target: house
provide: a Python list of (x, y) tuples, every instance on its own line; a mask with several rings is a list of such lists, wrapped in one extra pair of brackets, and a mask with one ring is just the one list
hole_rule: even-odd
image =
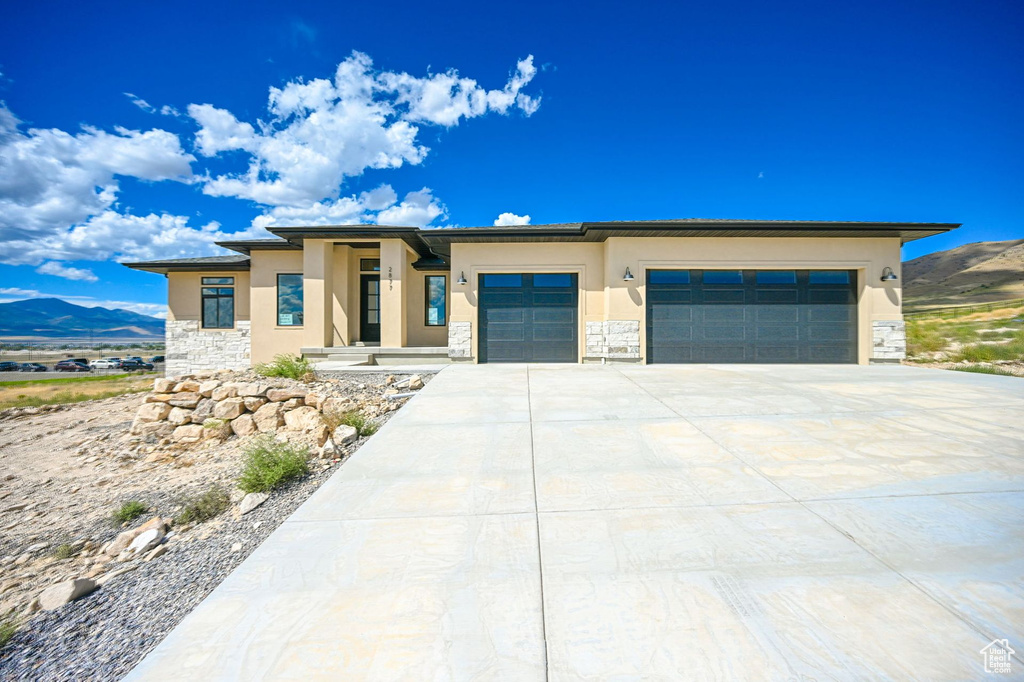
[(164, 274), (168, 279), (167, 366), (170, 374), (213, 368), (237, 368), (272, 359), (278, 353), (383, 364), (437, 362), (831, 363), (895, 362), (905, 356), (905, 337), (901, 311), (900, 248), (903, 243), (953, 230), (958, 224), (928, 223), (704, 220), (689, 219), (430, 229), (366, 225), (270, 227), (273, 239), (219, 242), (235, 255), (129, 263), (130, 268)]

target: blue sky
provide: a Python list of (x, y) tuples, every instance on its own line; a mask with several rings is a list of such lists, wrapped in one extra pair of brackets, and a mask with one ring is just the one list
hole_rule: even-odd
[(247, 3), (17, 3), (6, 6), (0, 29), (0, 281), (0, 300), (52, 294), (81, 304), (114, 304), (157, 315), (164, 309), (166, 281), (158, 275), (129, 271), (116, 261), (217, 253), (211, 242), (237, 232), (257, 236), (264, 225), (364, 221), (431, 225), (492, 225), (497, 219), (544, 222), (692, 217), (964, 222), (961, 231), (905, 246), (905, 258), (974, 241), (1024, 238), (1024, 40), (1024, 7), (1018, 2), (897, 2), (796, 2), (614, 3)]

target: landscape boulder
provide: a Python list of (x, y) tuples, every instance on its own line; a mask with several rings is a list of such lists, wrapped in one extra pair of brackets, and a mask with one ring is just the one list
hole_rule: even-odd
[(233, 398), (227, 398), (216, 403), (213, 410), (213, 414), (214, 418), (231, 420), (237, 418), (245, 412), (244, 399), (235, 397)]
[(163, 420), (171, 413), (172, 407), (165, 403), (144, 403), (138, 410), (136, 414), (136, 420), (143, 422), (155, 422)]
[(130, 434), (138, 436), (149, 436), (162, 437), (170, 435), (173, 431), (174, 427), (169, 423), (164, 421), (154, 422), (143, 422), (136, 419), (132, 424), (129, 430)]
[(211, 379), (202, 382), (199, 386), (198, 392), (205, 398), (210, 398), (214, 390), (221, 386), (221, 382), (219, 380)]
[(203, 423), (203, 436), (204, 440), (216, 439), (219, 440), (225, 440), (231, 436), (233, 432), (231, 423), (224, 420), (214, 419), (212, 418)]
[(173, 394), (170, 400), (167, 401), (168, 404), (178, 407), (195, 408), (202, 399), (202, 396), (197, 392), (182, 392)]
[(284, 411), (281, 403), (271, 402), (260, 407), (254, 414), (254, 420), (259, 431), (265, 433), (274, 431), (285, 423), (284, 416)]
[(232, 431), (240, 437), (250, 435), (256, 433), (258, 429), (253, 416), (249, 414), (243, 414), (230, 422), (230, 427)]
[(318, 411), (311, 407), (304, 406), (285, 413), (284, 417), (286, 426), (289, 430), (298, 431), (308, 431), (313, 429), (319, 424), (323, 424), (323, 421)]
[(176, 442), (185, 443), (194, 443), (202, 440), (204, 433), (204, 426), (193, 424), (186, 424), (175, 428), (171, 435), (171, 440)]
[(283, 402), (292, 399), (304, 399), (308, 392), (304, 389), (290, 388), (275, 388), (267, 391), (266, 396), (271, 402)]
[(345, 445), (354, 442), (358, 439), (358, 432), (356, 428), (345, 424), (342, 424), (336, 427), (331, 437), (334, 442), (339, 445)]
[(212, 399), (204, 398), (197, 405), (191, 416), (192, 423), (203, 424), (209, 419), (213, 417), (213, 409), (216, 403)]
[(173, 389), (175, 393), (187, 392), (198, 393), (200, 389), (200, 383), (190, 379), (179, 382)]
[(269, 401), (264, 397), (252, 396), (248, 396), (243, 398), (244, 405), (249, 412), (256, 412), (261, 407)]
[(167, 416), (167, 421), (174, 426), (190, 423), (192, 420), (192, 410), (180, 407), (173, 407)]
[(177, 382), (173, 379), (169, 378), (158, 378), (154, 380), (153, 391), (159, 393), (168, 393), (172, 391)]
[(97, 582), (87, 578), (79, 578), (60, 582), (44, 590), (38, 597), (39, 607), (43, 610), (53, 610), (90, 593), (97, 588)]
[(241, 501), (239, 505), (239, 510), (241, 515), (244, 515), (250, 512), (267, 500), (269, 495), (264, 493), (255, 492), (246, 494)]
[(287, 400), (282, 403), (284, 410), (289, 411), (304, 406), (304, 398), (292, 398)]
[(231, 384), (224, 384), (212, 390), (210, 397), (215, 401), (221, 401), (230, 398), (237, 397), (237, 389), (235, 385)]
[(236, 395), (242, 397), (261, 397), (265, 395), (268, 389), (265, 385), (254, 382), (247, 382), (245, 383), (239, 383), (235, 384), (236, 388)]
[(354, 404), (350, 399), (337, 397), (329, 397), (320, 401), (319, 409), (326, 414), (339, 414), (350, 411), (354, 408)]

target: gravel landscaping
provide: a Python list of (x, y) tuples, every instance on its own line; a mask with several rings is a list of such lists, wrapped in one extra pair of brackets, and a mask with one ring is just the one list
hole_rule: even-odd
[[(242, 517), (238, 505), (240, 493), (233, 493), (232, 509), (207, 522), (172, 527), (155, 557), (125, 558), (123, 553), (96, 575), (102, 586), (84, 597), (48, 612), (23, 604), (44, 586), (82, 574), (97, 556), (108, 562), (99, 549), (127, 528), (139, 526), (158, 513), (165, 518), (177, 512), (183, 495), (205, 489), (213, 481), (228, 489), (241, 467), (240, 451), (252, 438), (233, 437), (217, 445), (204, 441), (191, 446), (145, 438), (144, 446), (130, 456), (123, 451), (124, 444), (140, 440), (127, 436), (132, 414), (145, 397), (129, 396), (77, 405), (50, 413), (17, 415), (2, 422), (10, 439), (0, 443), (4, 459), (30, 458), (34, 447), (45, 448), (45, 438), (62, 437), (65, 442), (86, 432), (110, 432), (105, 439), (116, 443), (106, 455), (82, 468), (59, 464), (33, 478), (24, 467), (3, 484), (0, 509), (16, 498), (31, 504), (6, 516), (24, 514), (1, 539), (0, 593), (6, 600), (3, 610), (22, 620), (15, 635), (0, 652), (0, 680), (119, 680), (171, 631), (175, 626), (365, 442), (363, 437), (345, 446), (343, 459), (319, 459), (308, 433), (290, 434), (282, 427), (279, 437), (308, 445), (314, 454), (308, 474), (273, 490), (266, 501)], [(405, 377), (371, 373), (355, 373), (312, 384), (310, 391), (351, 397), (380, 426), (406, 401), (386, 398)], [(106, 519), (114, 500), (145, 499), (152, 511), (123, 527), (115, 528)], [(54, 559), (51, 548), (74, 537), (92, 549), (92, 558)], [(73, 503), (87, 506), (77, 514), (68, 514), (68, 507), (47, 504), (46, 497), (70, 491), (76, 481), (89, 496), (76, 495)], [(109, 481), (99, 486), (77, 480), (97, 476), (91, 469), (106, 461)], [(35, 545), (48, 546), (27, 562), (16, 563)], [(278, 379), (275, 386), (297, 384)], [(21, 438), (9, 430), (22, 427)], [(249, 374), (231, 380), (254, 380)], [(168, 457), (161, 458), (161, 448), (168, 448)], [(91, 413), (101, 409), (106, 420)], [(61, 432), (60, 423), (73, 425)]]

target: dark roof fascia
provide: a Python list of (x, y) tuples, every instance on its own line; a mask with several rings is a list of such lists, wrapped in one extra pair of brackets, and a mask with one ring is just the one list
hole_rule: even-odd
[(270, 251), (285, 250), (301, 250), (301, 245), (297, 245), (284, 239), (259, 239), (255, 240), (238, 240), (214, 242), (218, 246), (250, 256), (251, 251), (258, 250), (266, 250)]
[(505, 227), (444, 228), (422, 231), (421, 236), (427, 244), (434, 248), (455, 242), (498, 242), (603, 241), (610, 237), (805, 237), (862, 238), (899, 237), (903, 242), (943, 233), (961, 226), (957, 223), (910, 223), (811, 221), (770, 221), (712, 220), (704, 221), (689, 220), (685, 221), (653, 221), (582, 223), (574, 226), (560, 225), (545, 225)]
[(166, 274), (170, 272), (202, 272), (225, 271), (250, 271), (250, 259), (239, 256), (236, 260), (227, 261), (223, 260), (216, 260), (224, 257), (215, 257), (208, 259), (182, 259), (159, 261), (151, 261), (128, 263), (121, 263), (126, 267), (136, 270), (151, 272), (161, 274)]
[(422, 232), (419, 228), (407, 226), (388, 226), (359, 224), (353, 225), (297, 226), (269, 227), (268, 231), (301, 247), (303, 239), (361, 238), (378, 240), (384, 238), (400, 238), (422, 257), (431, 257), (435, 255), (421, 237)]
[(450, 271), (451, 267), (449, 262), (442, 258), (421, 258), (411, 264), (416, 271), (442, 272), (446, 272)]

